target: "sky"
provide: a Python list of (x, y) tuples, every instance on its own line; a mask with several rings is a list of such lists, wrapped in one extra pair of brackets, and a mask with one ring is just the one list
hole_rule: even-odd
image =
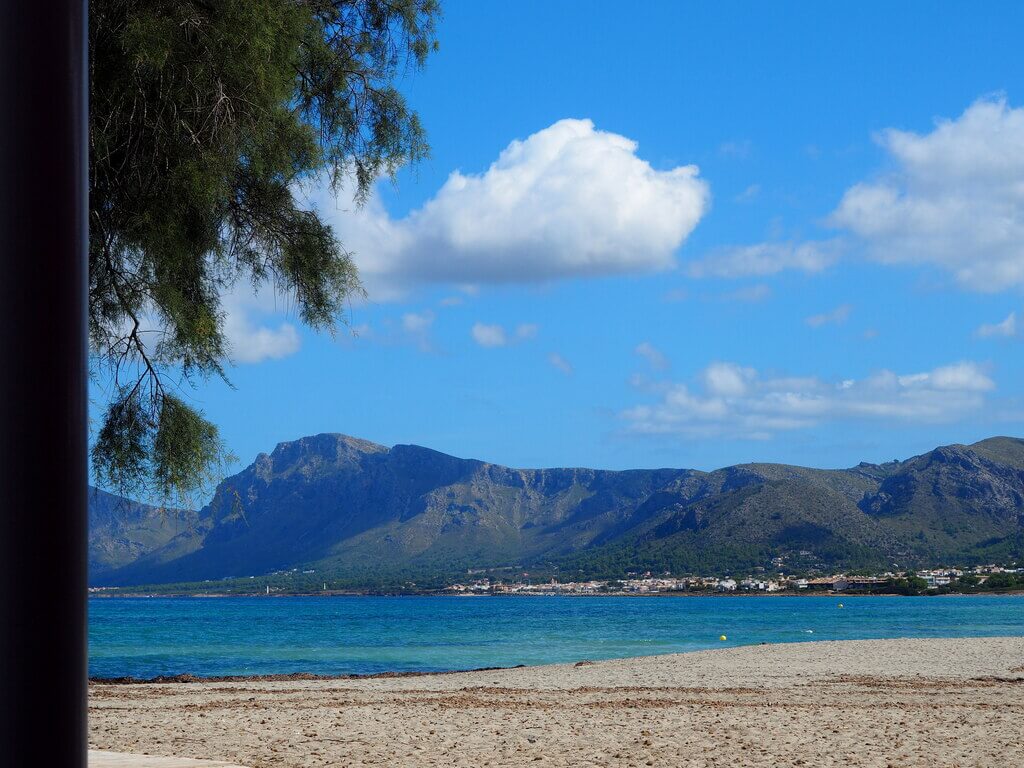
[(747, 3), (477, 2), (446, 0), (438, 54), (399, 83), (428, 130), (431, 158), (381, 183), (363, 209), (312, 184), (302, 192), (354, 253), (369, 297), (350, 306), (347, 327), (333, 337), (304, 329), (283, 297), (232, 295), (226, 303), (232, 387), (209, 381), (191, 397), (218, 426), (241, 467), (280, 442), (322, 432), (341, 432), (385, 444), (410, 443), (512, 466), (685, 467), (705, 469), (754, 460), (829, 467), (906, 458), (941, 444), (967, 443), (996, 434), (1024, 435), (1024, 300), (1024, 56), (1020, 48), (1024, 6), (1016, 3)]

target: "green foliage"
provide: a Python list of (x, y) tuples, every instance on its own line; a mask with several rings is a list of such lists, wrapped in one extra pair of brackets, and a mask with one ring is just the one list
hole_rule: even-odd
[(758, 567), (770, 567), (772, 558), (783, 552), (788, 555), (786, 569), (790, 572), (819, 568), (857, 568), (874, 574), (886, 564), (885, 556), (876, 549), (852, 543), (832, 535), (824, 536), (816, 545), (814, 558), (805, 562), (793, 552), (802, 542), (787, 541), (782, 546), (774, 542), (708, 542), (706, 533), (681, 532), (662, 539), (652, 538), (623, 542), (614, 542), (567, 556), (552, 562), (555, 567), (583, 578), (620, 578), (631, 572), (671, 573), (676, 575), (737, 573), (743, 575)]
[(919, 592), (928, 589), (928, 583), (925, 579), (915, 576), (909, 576), (906, 580), (910, 589)]
[(172, 390), (208, 376), (223, 376), (230, 353), (224, 334), (223, 294), (239, 284), (273, 288), (289, 297), (302, 320), (314, 328), (332, 330), (342, 318), (346, 299), (361, 291), (354, 263), (331, 228), (295, 197), (301, 185), (326, 174), (335, 188), (363, 202), (374, 180), (426, 155), (427, 147), (419, 121), (393, 83), (406, 68), (422, 66), (435, 46), (434, 27), (439, 11), (436, 0), (218, 0), (208, 3), (161, 0), (94, 0), (90, 5), (90, 192), (89, 319), (94, 378), (110, 385), (93, 453), (97, 479), (128, 493), (170, 496), (197, 489), (224, 455), (215, 426)]
[(99, 431), (92, 450), (94, 473), (104, 484), (113, 487), (131, 486), (140, 477), (149, 478), (154, 492), (162, 498), (176, 497), (182, 501), (191, 501), (187, 491), (205, 486), (217, 479), (212, 473), (231, 457), (225, 455), (215, 427), (175, 395), (164, 394), (159, 403), (159, 410), (154, 414), (147, 409), (136, 390), (115, 398)]
[(1013, 574), (1009, 573), (996, 573), (989, 576), (982, 585), (984, 589), (996, 591), (1020, 589), (1024, 589), (1024, 573)]
[(928, 584), (926, 580), (915, 575), (911, 572), (907, 572), (903, 577), (889, 579), (880, 587), (875, 590), (877, 593), (907, 595), (911, 596), (924, 594), (928, 589)]

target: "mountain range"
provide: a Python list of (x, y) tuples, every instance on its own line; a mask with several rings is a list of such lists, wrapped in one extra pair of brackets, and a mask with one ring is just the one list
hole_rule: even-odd
[(776, 464), (742, 464), (708, 472), (686, 469), (607, 471), (581, 468), (515, 469), (410, 445), (388, 447), (338, 434), (320, 434), (281, 444), (217, 486), (211, 502), (199, 511), (169, 510), (141, 504), (96, 490), (91, 493), (89, 559), (92, 585), (129, 585), (185, 582), (254, 576), (300, 568), (353, 585), (380, 583), (399, 578), (454, 578), (470, 569), (519, 569), (608, 578), (639, 570), (720, 573), (759, 567), (788, 570), (903, 567), (1002, 560), (1024, 555), (1024, 440), (998, 436), (970, 445), (946, 445), (907, 460), (832, 470)]

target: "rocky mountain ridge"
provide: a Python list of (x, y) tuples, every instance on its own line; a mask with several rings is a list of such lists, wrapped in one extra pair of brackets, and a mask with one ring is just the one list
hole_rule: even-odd
[(300, 567), (353, 580), (383, 574), (454, 574), (473, 568), (508, 566), (557, 568), (610, 576), (631, 568), (720, 571), (783, 562), (796, 567), (873, 567), (973, 560), (1009, 556), (1020, 551), (1024, 516), (1024, 441), (1001, 436), (970, 445), (947, 445), (906, 461), (831, 471), (778, 464), (744, 464), (707, 472), (685, 469), (608, 471), (582, 468), (515, 469), (408, 445), (384, 446), (338, 434), (320, 434), (281, 444), (218, 486), (211, 503), (198, 512), (154, 517), (153, 509), (128, 503), (120, 515), (106, 502), (91, 517), (90, 559), (93, 584), (124, 585), (241, 577)]

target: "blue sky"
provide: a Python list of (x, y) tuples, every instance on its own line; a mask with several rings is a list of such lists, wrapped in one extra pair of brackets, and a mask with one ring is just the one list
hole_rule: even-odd
[(713, 467), (747, 461), (780, 461), (824, 467), (903, 458), (941, 444), (1022, 432), (1021, 291), (1024, 280), (1024, 60), (1019, 44), (1024, 6), (1008, 3), (646, 3), (633, 10), (612, 2), (479, 3), (447, 0), (437, 56), (401, 84), (428, 129), (433, 156), (387, 183), (362, 212), (313, 188), (306, 192), (356, 254), (370, 297), (350, 309), (352, 328), (333, 338), (304, 330), (281, 298), (233, 296), (226, 305), (236, 367), (229, 371), (235, 390), (211, 381), (193, 394), (243, 464), (280, 441), (331, 430), (388, 444), (412, 443), (514, 466)]

